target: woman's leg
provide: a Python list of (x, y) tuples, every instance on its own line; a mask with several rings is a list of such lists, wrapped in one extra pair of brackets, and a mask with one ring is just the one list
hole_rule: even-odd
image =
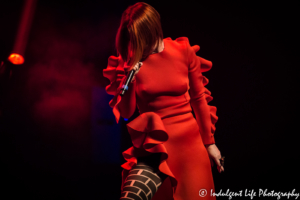
[(124, 186), (121, 195), (121, 200), (150, 200), (154, 195), (164, 180), (167, 176), (162, 173), (159, 173), (158, 167), (159, 163), (159, 155), (154, 154), (154, 155), (147, 156), (142, 158), (138, 159), (138, 162), (136, 166), (130, 170), (128, 175), (124, 182)]

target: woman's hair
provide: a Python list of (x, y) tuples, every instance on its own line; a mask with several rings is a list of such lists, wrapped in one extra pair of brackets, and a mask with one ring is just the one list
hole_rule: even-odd
[(163, 39), (163, 35), (161, 26), (160, 17), (159, 13), (151, 6), (143, 2), (139, 2), (131, 6), (130, 6), (123, 12), (119, 29), (118, 30), (116, 38), (116, 47), (118, 54), (120, 54), (122, 58), (130, 67), (134, 65), (141, 60), (145, 59), (153, 52), (153, 48), (159, 46), (159, 42)]

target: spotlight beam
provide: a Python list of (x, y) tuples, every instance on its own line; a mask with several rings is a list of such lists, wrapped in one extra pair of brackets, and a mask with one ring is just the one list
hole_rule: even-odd
[(12, 53), (9, 57), (8, 60), (12, 63), (17, 65), (19, 64), (23, 64), (24, 62), (24, 54), (28, 39), (29, 31), (31, 27), (33, 17), (36, 6), (36, 4), (37, 0), (26, 0), (24, 4), (23, 9), (20, 20), (18, 30), (15, 41), (14, 46)]

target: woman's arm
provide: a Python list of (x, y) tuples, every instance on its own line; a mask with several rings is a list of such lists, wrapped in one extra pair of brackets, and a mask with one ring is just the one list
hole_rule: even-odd
[(121, 98), (121, 100), (118, 105), (117, 103), (117, 108), (119, 109), (120, 115), (124, 118), (130, 118), (133, 114), (136, 108), (136, 99), (135, 90), (136, 86), (135, 81), (134, 81), (130, 83), (128, 87), (129, 88), (127, 92)]
[[(197, 56), (194, 52), (199, 50), (199, 46), (191, 47), (187, 40), (187, 48), (189, 71), (189, 79), (190, 91), (189, 89), (191, 99), (190, 102), (192, 107), (195, 114), (201, 136), (204, 144), (210, 157), (217, 165), (218, 171), (221, 173), (224, 169), (220, 162), (221, 154), (219, 150), (215, 144), (214, 135), (215, 128), (215, 124), (218, 118), (216, 115), (216, 107), (209, 106), (207, 102), (212, 100), (211, 94), (204, 86), (208, 83), (208, 79), (207, 79), (202, 75), (202, 71), (207, 71), (211, 68), (212, 64), (211, 62)], [(205, 64), (207, 69), (201, 69), (201, 60), (203, 63), (203, 68)]]
[[(215, 114), (216, 110), (216, 107), (210, 106), (208, 104), (208, 100), (211, 100), (210, 92), (204, 87), (209, 81), (202, 75), (200, 57), (196, 56), (195, 51), (187, 41), (188, 66), (189, 64), (189, 83), (190, 89), (189, 91), (191, 99), (190, 102), (196, 117), (200, 132), (204, 145), (213, 144), (215, 143), (214, 136), (214, 131), (215, 127), (213, 122), (216, 122), (217, 118)], [(210, 61), (208, 64), (212, 65)], [(199, 49), (199, 47), (195, 50)]]
[(132, 70), (135, 70), (131, 83), (129, 85), (128, 90), (121, 99), (120, 103), (118, 105), (121, 115), (124, 118), (128, 118), (132, 116), (136, 108), (136, 94), (135, 96), (136, 85), (135, 76), (138, 72), (140, 68), (143, 64), (142, 62), (137, 62), (132, 68)]
[(121, 57), (110, 56), (108, 60), (108, 64), (106, 69), (103, 70), (103, 75), (110, 80), (110, 84), (106, 87), (107, 94), (114, 95), (113, 99), (109, 102), (109, 105), (113, 108), (113, 112), (118, 123), (120, 116), (124, 117), (125, 118), (129, 118), (134, 112), (136, 108), (135, 83), (135, 82), (130, 83), (128, 91), (127, 91), (122, 98), (119, 94), (123, 82), (126, 77), (125, 74), (124, 66), (124, 62), (122, 61)]

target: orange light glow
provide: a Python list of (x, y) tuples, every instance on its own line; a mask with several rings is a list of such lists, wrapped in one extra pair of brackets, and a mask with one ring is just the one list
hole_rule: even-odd
[(12, 64), (19, 65), (24, 63), (24, 59), (22, 55), (16, 53), (12, 53), (8, 58), (8, 59)]

